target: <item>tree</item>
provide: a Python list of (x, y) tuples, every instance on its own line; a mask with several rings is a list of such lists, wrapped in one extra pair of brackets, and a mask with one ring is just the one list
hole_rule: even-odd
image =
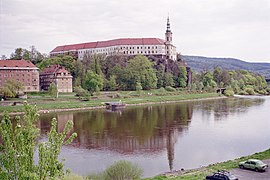
[(31, 47), (30, 45), (30, 50), (29, 50), (31, 62), (34, 64), (37, 64), (43, 61), (44, 59), (45, 61), (46, 56), (45, 54), (41, 54), (36, 48), (33, 44)]
[(202, 82), (204, 87), (209, 87), (212, 80), (213, 80), (213, 76), (211, 72), (209, 71), (207, 71), (207, 72), (203, 74), (203, 77)]
[(111, 90), (112, 91), (116, 90), (117, 86), (116, 80), (116, 76), (115, 75), (111, 75), (109, 79), (108, 81), (107, 79), (106, 88), (107, 90)]
[(93, 72), (99, 75), (102, 75), (103, 77), (103, 74), (101, 70), (101, 63), (100, 65), (101, 61), (105, 58), (101, 55), (96, 55), (96, 54), (90, 57), (93, 57), (91, 58), (91, 62), (90, 67)]
[(147, 90), (158, 87), (157, 86), (157, 79), (156, 74), (152, 66), (152, 64), (147, 57), (140, 55), (138, 55), (128, 61), (128, 64), (126, 68), (127, 78), (126, 80), (127, 84), (131, 90), (135, 90), (136, 88), (136, 83), (141, 83), (143, 89), (146, 90)]
[(49, 95), (55, 99), (56, 98), (58, 98), (58, 90), (55, 84), (55, 83), (52, 82), (49, 87), (48, 90)]
[(74, 91), (79, 98), (80, 99), (85, 100), (89, 100), (90, 95), (88, 91), (84, 89), (80, 86), (76, 86), (74, 89)]
[(1, 60), (6, 60), (7, 58), (7, 56), (5, 55), (1, 55), (0, 61)]
[(10, 59), (17, 60), (21, 60), (23, 56), (23, 51), (25, 51), (21, 48), (16, 48), (14, 53), (11, 54)]
[(75, 69), (75, 65), (76, 59), (75, 61), (74, 57), (67, 55), (58, 55), (58, 56), (50, 58), (45, 59), (41, 61), (41, 62), (37, 64), (37, 67), (41, 69), (42, 70), (47, 67), (51, 65), (57, 64), (61, 66), (66, 67), (64, 68), (73, 74), (74, 74)]
[(169, 72), (165, 72), (167, 73), (164, 73), (163, 82), (163, 87), (170, 86), (172, 87), (175, 86), (174, 79), (173, 78), (173, 74)]
[(92, 95), (93, 93), (94, 92), (98, 92), (102, 89), (104, 84), (103, 82), (103, 78), (102, 76), (97, 74), (92, 71), (88, 71), (86, 74), (85, 80), (84, 83), (84, 88), (88, 90)]
[(220, 85), (220, 84), (222, 81), (221, 77), (222, 71), (223, 70), (219, 67), (216, 67), (214, 70), (213, 74), (213, 78), (215, 82), (216, 82), (219, 87)]
[[(59, 133), (57, 131), (57, 123), (56, 119), (53, 119), (51, 124), (52, 124), (51, 130), (48, 134), (48, 142), (38, 143), (39, 131), (39, 130), (35, 125), (37, 121), (39, 116), (37, 112), (37, 107), (24, 103), (24, 111), (25, 113), (22, 119), (18, 117), (15, 119), (17, 120), (15, 128), (13, 128), (13, 125), (8, 114), (5, 112), (0, 125), (0, 135), (3, 142), (2, 151), (0, 154), (0, 179), (31, 179), (35, 180), (42, 179), (40, 180), (61, 178), (65, 173), (63, 163), (58, 161), (58, 157), (60, 153), (60, 150), (63, 144), (70, 144), (77, 135), (76, 133), (72, 133), (72, 134), (68, 139), (67, 136), (71, 130), (73, 126), (72, 120), (68, 122), (65, 126), (64, 131)], [(37, 143), (38, 147), (39, 160), (37, 166), (34, 162), (34, 154), (35, 150)]]
[(75, 63), (75, 67), (73, 68), (75, 68), (74, 72), (75, 80), (75, 86), (82, 86), (85, 78), (86, 71), (84, 67), (82, 62), (80, 61), (76, 61)]
[[(157, 72), (156, 70), (157, 82), (157, 88), (166, 87), (164, 86), (165, 74), (165, 66), (162, 64), (158, 64), (160, 65), (156, 65), (156, 68)], [(166, 74), (166, 80), (168, 76), (168, 78), (169, 78), (168, 74), (167, 76)]]
[(185, 67), (184, 66), (180, 66), (179, 69), (180, 71), (178, 79), (179, 85), (180, 87), (185, 88), (187, 85), (187, 72)]
[(17, 94), (24, 89), (23, 84), (21, 82), (14, 79), (8, 79), (2, 88), (1, 86), (0, 89), (0, 93), (4, 98), (8, 98), (9, 96), (9, 98), (16, 97)]

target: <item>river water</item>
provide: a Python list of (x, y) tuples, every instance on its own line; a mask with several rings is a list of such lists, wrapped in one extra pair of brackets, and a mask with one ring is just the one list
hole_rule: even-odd
[(81, 175), (86, 175), (101, 172), (116, 161), (123, 160), (127, 160), (132, 162), (144, 169), (144, 177), (149, 177), (157, 175), (161, 173), (182, 168), (187, 169), (196, 168), (213, 163), (232, 159), (268, 149), (270, 145), (270, 97), (250, 97), (248, 98), (231, 98), (178, 103), (161, 105), (152, 105), (136, 107), (128, 107), (121, 111), (112, 112), (103, 109), (84, 111), (77, 111), (47, 114), (43, 114), (40, 118), (39, 127), (43, 133), (47, 132), (50, 128), (50, 120), (55, 116), (58, 120), (58, 130), (62, 130), (68, 119), (74, 121), (74, 127), (73, 131), (77, 132), (78, 136), (71, 145), (63, 147), (61, 157), (65, 159), (65, 166), (69, 168), (74, 172)]

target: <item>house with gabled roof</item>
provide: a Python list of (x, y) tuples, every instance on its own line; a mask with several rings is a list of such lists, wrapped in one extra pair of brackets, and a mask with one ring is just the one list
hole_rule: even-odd
[(40, 74), (40, 84), (41, 90), (43, 90), (47, 91), (49, 88), (51, 83), (53, 83), (56, 85), (58, 92), (72, 92), (72, 76), (69, 71), (68, 71), (62, 66), (55, 64), (56, 65), (51, 65), (43, 70)]

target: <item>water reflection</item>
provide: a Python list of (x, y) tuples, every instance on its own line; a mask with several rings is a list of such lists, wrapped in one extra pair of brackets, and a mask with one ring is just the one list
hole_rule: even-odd
[(172, 165), (174, 156), (174, 146), (180, 133), (181, 133), (187, 129), (192, 117), (193, 104), (188, 104), (153, 106), (132, 108), (128, 108), (121, 113), (114, 113), (103, 110), (76, 112), (52, 114), (48, 114), (41, 116), (40, 127), (42, 132), (48, 131), (50, 127), (50, 120), (55, 116), (58, 120), (58, 129), (59, 131), (63, 130), (65, 123), (69, 120), (73, 120), (74, 124), (74, 131), (77, 132), (78, 136), (75, 140), (72, 145), (81, 148), (116, 151), (116, 152), (124, 154), (150, 153), (156, 153), (166, 149), (167, 151), (170, 169), (172, 169)]
[(213, 112), (214, 118), (216, 120), (226, 120), (228, 116), (228, 115), (239, 114), (244, 113), (248, 111), (249, 107), (262, 105), (265, 101), (267, 99), (258, 97), (248, 98), (243, 98), (245, 97), (241, 98), (238, 98), (222, 99), (214, 101), (210, 102), (212, 103), (199, 102), (199, 108), (202, 109), (205, 115), (209, 115), (209, 112)]
[[(74, 127), (73, 131), (77, 132), (78, 136), (71, 146), (77, 149), (85, 149), (90, 151), (80, 155), (84, 157), (79, 163), (79, 167), (71, 165), (73, 170), (78, 173), (86, 175), (90, 172), (95, 172), (100, 171), (99, 167), (95, 166), (94, 162), (99, 160), (102, 155), (110, 153), (117, 154), (117, 157), (108, 157), (115, 160), (119, 160), (124, 157), (139, 162), (139, 165), (144, 168), (145, 176), (151, 176), (169, 170), (178, 169), (182, 167), (194, 168), (201, 164), (210, 163), (221, 159), (221, 155), (213, 157), (209, 151), (209, 147), (205, 146), (204, 142), (211, 141), (211, 144), (216, 145), (211, 148), (211, 151), (217, 149), (224, 149), (222, 142), (224, 134), (218, 135), (222, 132), (229, 128), (232, 133), (238, 132), (237, 130), (241, 125), (236, 125), (230, 121), (245, 115), (250, 109), (259, 108), (264, 105), (266, 99), (247, 99), (235, 98), (231, 99), (225, 99), (195, 102), (189, 102), (176, 104), (158, 105), (138, 107), (127, 107), (124, 111), (118, 112), (112, 112), (104, 110), (97, 110), (73, 112), (69, 112), (41, 115), (39, 125), (43, 134), (50, 129), (50, 120), (55, 116), (58, 120), (58, 131), (63, 130), (65, 123), (69, 120), (74, 121)], [(212, 126), (207, 122), (226, 122), (228, 127), (224, 130), (222, 127)], [(71, 153), (67, 151), (64, 155), (69, 158), (68, 161), (76, 161)], [(82, 160), (86, 162), (91, 167), (84, 169)], [(103, 159), (105, 164), (110, 164), (112, 159)], [(223, 156), (226, 157), (234, 157), (231, 151), (228, 156)], [(88, 154), (86, 154), (91, 152), (91, 158), (87, 159)], [(203, 158), (198, 156), (204, 153)], [(231, 140), (228, 144), (235, 141)], [(148, 156), (151, 159), (149, 163)], [(166, 165), (164, 161), (166, 157)], [(92, 165), (89, 161), (93, 161)], [(93, 159), (92, 154), (95, 154)]]

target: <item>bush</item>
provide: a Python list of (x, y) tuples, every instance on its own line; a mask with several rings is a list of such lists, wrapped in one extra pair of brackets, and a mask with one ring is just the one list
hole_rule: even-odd
[(104, 175), (104, 179), (109, 180), (129, 179), (140, 179), (143, 173), (143, 170), (136, 165), (132, 164), (133, 163), (126, 161), (122, 160), (115, 163), (105, 170)]
[(165, 89), (167, 91), (171, 92), (175, 92), (176, 90), (176, 89), (170, 86), (166, 86)]
[(115, 180), (138, 179), (142, 176), (143, 172), (143, 170), (136, 165), (132, 164), (133, 163), (126, 161), (122, 160), (117, 162), (116, 162), (105, 170), (104, 172), (99, 173), (95, 174), (91, 174), (87, 176), (87, 179), (96, 180)]
[(254, 95), (255, 93), (253, 88), (245, 88), (244, 92), (245, 91), (248, 95)]
[(166, 94), (166, 91), (164, 87), (162, 87), (157, 90), (157, 94)]
[(258, 91), (259, 94), (263, 95), (267, 95), (267, 91), (263, 89), (263, 90)]
[(74, 92), (77, 94), (75, 95), (81, 98), (79, 99), (85, 100), (89, 100), (90, 98), (90, 93), (86, 90), (81, 87), (82, 86), (77, 86), (74, 88)]
[(234, 95), (234, 91), (232, 90), (225, 90), (224, 93), (225, 96), (229, 96), (229, 97)]
[(243, 91), (241, 91), (237, 94), (242, 95), (248, 95), (247, 92), (246, 92), (242, 90)]

